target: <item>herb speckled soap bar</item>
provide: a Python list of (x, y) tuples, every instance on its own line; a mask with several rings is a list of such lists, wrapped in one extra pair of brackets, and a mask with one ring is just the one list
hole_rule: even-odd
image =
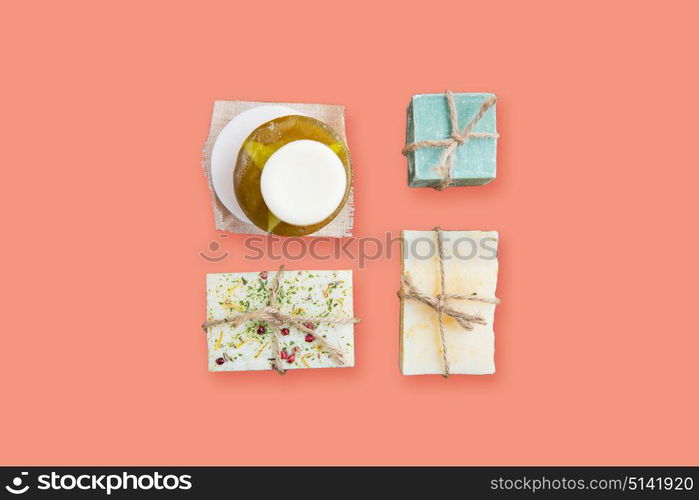
[[(290, 271), (286, 270), (282, 279), (277, 298), (277, 307), (281, 313), (311, 317), (339, 316), (353, 317), (352, 271)], [(209, 356), (209, 371), (272, 370), (273, 327), (263, 321), (249, 321), (237, 327), (224, 324), (207, 328), (207, 337)], [(207, 274), (207, 320), (223, 319), (237, 313), (256, 310), (268, 305), (270, 284), (276, 275), (276, 271), (257, 273)], [(289, 357), (284, 360), (284, 369), (307, 368), (350, 367), (354, 365), (354, 324), (331, 325), (319, 323), (314, 326), (315, 332), (343, 351), (344, 365), (340, 364), (334, 355), (317, 340), (306, 341), (306, 335), (292, 327), (282, 334), (280, 348), (295, 354), (293, 362), (289, 362)]]
[[(407, 121), (407, 144), (427, 140), (438, 140), (450, 138), (451, 130), (447, 102), (444, 94), (421, 94), (413, 96), (408, 108)], [(485, 185), (496, 178), (496, 138), (472, 138), (456, 149), (453, 165), (453, 186), (464, 186)], [(438, 167), (443, 148), (421, 148), (408, 154), (408, 186), (413, 187), (434, 187), (440, 184), (444, 175)], [(459, 129), (462, 131), (477, 114), (482, 104), (495, 95), (490, 93), (454, 93), (454, 98), (458, 116)], [(475, 125), (473, 132), (480, 133), (496, 133), (496, 105), (493, 105)]]

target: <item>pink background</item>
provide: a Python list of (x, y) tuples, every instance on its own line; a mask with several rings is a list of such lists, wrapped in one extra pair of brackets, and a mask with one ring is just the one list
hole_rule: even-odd
[[(693, 2), (665, 2), (659, 10), (641, 2), (448, 2), (440, 6), (427, 3), (197, 2), (184, 7), (178, 2), (16, 2), (0, 14), (2, 139), (2, 345), (0, 351), (0, 464), (690, 464), (699, 460), (698, 420), (697, 227), (697, 7)], [(398, 369), (398, 258), (375, 260), (362, 269), (352, 260), (293, 262), (290, 268), (354, 268), (356, 312), (364, 321), (358, 326), (355, 369), (293, 372), (283, 378), (273, 373), (208, 374), (203, 322), (205, 273), (273, 269), (279, 262), (244, 260), (243, 235), (220, 240), (231, 256), (219, 264), (207, 263), (197, 255), (218, 238), (199, 161), (214, 99), (279, 100), (344, 104), (356, 178), (356, 236), (376, 236), (409, 228), (496, 229), (501, 235), (500, 306), (495, 317), (497, 375), (478, 377), (402, 377)], [(403, 148), (406, 107), (411, 94), (448, 89), (498, 93), (498, 179), (487, 187), (436, 190), (407, 188)]]

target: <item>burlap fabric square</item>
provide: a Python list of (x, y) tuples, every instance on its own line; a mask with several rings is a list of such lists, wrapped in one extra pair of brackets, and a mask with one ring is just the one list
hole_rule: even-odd
[[(209, 134), (203, 150), (202, 165), (209, 186), (213, 209), (216, 228), (233, 233), (252, 234), (267, 234), (254, 225), (241, 221), (228, 211), (216, 195), (211, 178), (211, 151), (218, 135), (225, 125), (229, 123), (232, 118), (244, 111), (260, 105), (278, 104), (289, 107), (324, 122), (333, 128), (346, 143), (344, 112), (344, 106), (317, 104), (293, 103), (277, 103), (242, 101), (225, 101), (217, 100), (214, 104)], [(351, 236), (354, 210), (353, 192), (351, 191), (348, 200), (343, 209), (333, 221), (318, 231), (308, 236), (342, 237)]]

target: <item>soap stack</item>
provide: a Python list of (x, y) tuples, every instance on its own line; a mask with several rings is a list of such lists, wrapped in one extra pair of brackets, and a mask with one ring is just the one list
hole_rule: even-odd
[[(204, 148), (202, 165), (209, 184), (217, 229), (234, 233), (259, 234), (269, 233), (284, 236), (307, 236), (350, 237), (353, 224), (353, 206), (351, 161), (346, 143), (343, 106), (291, 103), (270, 103), (246, 101), (215, 101), (209, 134)], [(278, 191), (283, 187), (283, 197)], [(331, 189), (323, 189), (327, 184)]]

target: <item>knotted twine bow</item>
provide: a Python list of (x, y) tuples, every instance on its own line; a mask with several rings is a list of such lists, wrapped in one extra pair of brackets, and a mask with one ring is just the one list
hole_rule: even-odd
[(252, 320), (265, 321), (277, 328), (273, 328), (274, 354), (272, 367), (281, 375), (287, 373), (281, 362), (280, 349), (280, 334), (279, 327), (286, 325), (292, 326), (304, 333), (311, 334), (333, 353), (340, 365), (344, 365), (344, 354), (342, 350), (334, 346), (326, 339), (318, 334), (312, 329), (306, 326), (306, 323), (321, 323), (337, 325), (359, 323), (361, 319), (352, 317), (347, 318), (307, 317), (297, 316), (281, 313), (277, 307), (277, 295), (285, 268), (282, 264), (269, 288), (270, 294), (269, 305), (257, 310), (242, 313), (222, 319), (208, 321), (202, 324), (202, 329), (206, 332), (209, 328), (225, 324), (236, 327), (245, 322)]
[(448, 109), (451, 133), (449, 138), (441, 140), (424, 140), (406, 145), (402, 152), (406, 156), (411, 152), (427, 147), (444, 148), (443, 152), (438, 165), (438, 169), (444, 173), (441, 183), (434, 188), (440, 191), (445, 189), (452, 183), (453, 167), (453, 163), (457, 148), (465, 144), (472, 138), (496, 138), (500, 136), (496, 133), (476, 133), (472, 131), (475, 126), (482, 118), (490, 107), (496, 103), (497, 98), (494, 96), (485, 101), (481, 106), (478, 113), (461, 132), (459, 131), (457, 110), (452, 92), (448, 90), (445, 93)]
[(437, 239), (438, 260), (440, 271), (440, 293), (436, 296), (431, 296), (423, 293), (417, 289), (409, 275), (405, 273), (401, 276), (401, 287), (397, 295), (403, 299), (419, 301), (433, 309), (438, 313), (438, 321), (443, 360), (443, 375), (446, 379), (450, 374), (450, 368), (443, 324), (443, 314), (455, 319), (461, 327), (468, 331), (472, 331), (475, 324), (486, 326), (487, 322), (481, 316), (468, 314), (447, 305), (447, 300), (462, 300), (494, 304), (501, 302), (496, 298), (485, 298), (479, 297), (474, 293), (469, 295), (445, 293), (445, 284), (444, 253), (441, 228), (437, 226), (433, 229), (436, 233)]

